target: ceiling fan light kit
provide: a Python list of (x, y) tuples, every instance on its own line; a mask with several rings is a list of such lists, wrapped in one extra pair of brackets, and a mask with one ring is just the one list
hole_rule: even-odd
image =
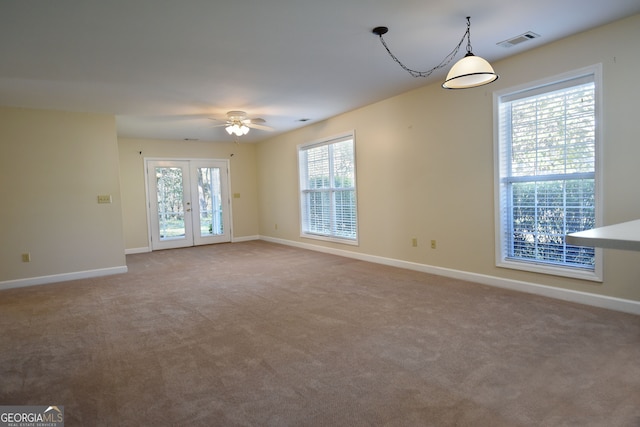
[(230, 135), (233, 134), (237, 136), (239, 136), (246, 135), (249, 131), (251, 129), (243, 124), (237, 124), (237, 123), (232, 125), (228, 125), (225, 129)]
[(441, 86), (446, 89), (463, 89), (481, 86), (497, 80), (499, 76), (495, 72), (489, 62), (482, 58), (473, 54), (470, 39), (470, 17), (467, 17), (467, 28), (462, 38), (456, 47), (439, 64), (427, 71), (418, 71), (410, 69), (399, 60), (390, 50), (382, 36), (388, 32), (388, 27), (377, 27), (372, 30), (380, 39), (384, 47), (393, 60), (413, 77), (429, 77), (434, 71), (446, 67), (454, 59), (465, 39), (467, 39), (466, 54), (463, 58), (456, 62), (449, 72), (445, 81)]

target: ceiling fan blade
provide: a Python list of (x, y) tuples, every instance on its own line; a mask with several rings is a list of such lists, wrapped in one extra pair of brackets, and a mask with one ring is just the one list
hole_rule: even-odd
[(268, 131), (272, 131), (275, 130), (271, 127), (264, 125), (253, 123), (246, 123), (246, 125), (250, 128), (251, 128)]
[(191, 121), (193, 122), (205, 119), (207, 116), (204, 114), (174, 114), (170, 115), (143, 116), (139, 118), (151, 122), (159, 123), (184, 122)]

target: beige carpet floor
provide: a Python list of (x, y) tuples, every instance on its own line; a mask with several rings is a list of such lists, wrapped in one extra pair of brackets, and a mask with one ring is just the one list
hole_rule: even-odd
[(256, 241), (129, 255), (128, 274), (0, 291), (0, 405), (64, 405), (66, 426), (603, 426), (640, 426), (640, 317), (265, 242)]

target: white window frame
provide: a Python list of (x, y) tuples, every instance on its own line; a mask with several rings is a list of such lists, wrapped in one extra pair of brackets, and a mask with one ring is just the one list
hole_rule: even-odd
[(516, 260), (507, 258), (508, 245), (506, 235), (511, 232), (506, 225), (507, 221), (502, 218), (509, 214), (505, 213), (506, 192), (503, 178), (506, 176), (506, 166), (502, 159), (502, 140), (500, 118), (500, 107), (503, 99), (512, 100), (519, 98), (519, 94), (528, 93), (522, 97), (545, 93), (549, 87), (558, 85), (583, 77), (592, 76), (595, 89), (595, 156), (594, 187), (595, 219), (596, 227), (602, 225), (602, 120), (603, 116), (602, 107), (602, 64), (598, 64), (576, 70), (540, 80), (494, 92), (493, 96), (494, 122), (494, 177), (495, 189), (494, 193), (495, 213), (495, 247), (496, 265), (500, 267), (600, 282), (603, 282), (603, 260), (602, 249), (595, 248), (594, 270), (589, 269), (566, 267), (544, 262)]
[[(300, 232), (300, 237), (328, 241), (357, 246), (359, 243), (357, 198), (356, 145), (355, 130), (350, 132), (311, 142), (297, 145), (299, 182)], [(355, 222), (355, 238), (345, 237), (336, 233), (334, 226), (335, 212), (334, 199), (332, 195), (331, 199), (331, 207), (330, 212), (331, 224), (331, 230), (329, 234), (316, 233), (308, 230), (308, 219), (304, 217), (307, 210), (305, 203), (305, 194), (311, 191), (307, 186), (307, 167), (305, 159), (306, 151), (313, 148), (324, 146), (331, 146), (351, 139), (353, 146), (353, 186), (351, 188), (354, 194)], [(334, 194), (337, 191), (344, 191), (344, 187), (336, 188), (330, 187), (324, 190)], [(334, 172), (330, 172), (332, 176)]]

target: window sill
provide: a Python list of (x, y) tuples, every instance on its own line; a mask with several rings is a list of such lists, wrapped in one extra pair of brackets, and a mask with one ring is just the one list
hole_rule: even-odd
[(565, 277), (595, 282), (603, 282), (602, 274), (599, 274), (597, 266), (594, 271), (585, 269), (556, 266), (541, 263), (509, 260), (503, 260), (496, 263), (497, 267), (531, 272)]
[(331, 242), (336, 243), (354, 246), (359, 246), (359, 243), (357, 239), (350, 239), (327, 236), (312, 234), (305, 233), (301, 233), (300, 237)]

